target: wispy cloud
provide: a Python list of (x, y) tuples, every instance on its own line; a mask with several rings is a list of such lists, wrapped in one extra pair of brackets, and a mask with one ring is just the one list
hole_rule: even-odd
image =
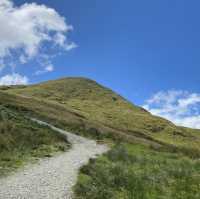
[(29, 80), (26, 76), (23, 76), (19, 74), (15, 73), (11, 74), (9, 74), (4, 76), (0, 78), (0, 85), (24, 85), (28, 84)]
[[(0, 25), (1, 29), (0, 34), (0, 67), (7, 66), (17, 62), (18, 63), (24, 64), (34, 59), (42, 59), (42, 55), (50, 53), (55, 54), (60, 50), (68, 51), (78, 46), (74, 43), (69, 41), (68, 37), (68, 33), (73, 30), (72, 26), (67, 24), (65, 18), (59, 15), (55, 10), (44, 5), (39, 5), (35, 3), (26, 3), (20, 6), (15, 6), (13, 1), (9, 0), (0, 0)], [(51, 64), (51, 56), (49, 56), (48, 66)], [(41, 67), (45, 69), (47, 66), (42, 65)]]
[(155, 94), (149, 99), (147, 100), (143, 106), (146, 109), (152, 113), (152, 114), (160, 116), (165, 118), (177, 124), (178, 125), (195, 128), (200, 128), (200, 93), (191, 93), (187, 91), (175, 90), (170, 90), (168, 91), (161, 91)]
[(45, 65), (44, 69), (36, 71), (35, 74), (36, 75), (40, 75), (45, 73), (54, 71), (54, 66), (51, 64), (47, 65)]

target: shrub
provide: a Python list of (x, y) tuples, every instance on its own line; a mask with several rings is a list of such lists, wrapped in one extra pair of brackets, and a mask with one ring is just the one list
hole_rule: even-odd
[(84, 166), (81, 170), (80, 176), (84, 175), (85, 180), (84, 183), (80, 179), (75, 187), (76, 198), (88, 199), (92, 198), (97, 199), (105, 199), (109, 198), (118, 199), (173, 199), (200, 199), (200, 180), (199, 176), (200, 172), (200, 164), (199, 160), (193, 160), (189, 158), (175, 154), (155, 151), (147, 147), (136, 145), (120, 144), (111, 149), (107, 154), (94, 161), (90, 161), (88, 165)]

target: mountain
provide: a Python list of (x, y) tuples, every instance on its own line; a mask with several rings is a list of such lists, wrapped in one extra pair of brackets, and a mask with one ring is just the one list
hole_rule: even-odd
[(47, 127), (33, 123), (29, 118), (33, 117), (78, 134), (96, 139), (100, 142), (105, 142), (111, 148), (107, 153), (94, 159), (90, 159), (89, 163), (80, 169), (78, 179), (74, 189), (75, 198), (81, 198), (88, 199), (92, 198), (99, 199), (130, 199), (134, 198), (143, 199), (156, 199), (160, 198), (167, 199), (171, 198), (176, 199), (200, 198), (199, 185), (200, 164), (199, 160), (200, 156), (200, 130), (191, 129), (177, 126), (165, 119), (153, 115), (144, 109), (133, 104), (111, 90), (91, 80), (84, 78), (65, 78), (57, 80), (50, 81), (34, 85), (24, 86), (6, 86), (0, 87), (0, 175), (7, 174), (11, 170), (22, 165), (29, 159), (41, 157), (50, 156), (55, 152), (62, 151), (68, 149), (69, 143), (62, 137)]
[(132, 143), (142, 143), (157, 148), (162, 148), (165, 150), (180, 151), (191, 156), (200, 156), (200, 131), (176, 126), (171, 122), (165, 119), (155, 116), (154, 116), (144, 109), (133, 104), (111, 90), (100, 85), (92, 80), (84, 78), (64, 78), (57, 80), (49, 81), (35, 85), (25, 86), (21, 86), (1, 87), (0, 92), (0, 104), (8, 108), (16, 110), (24, 114), (26, 114), (50, 121), (57, 126), (61, 126), (66, 129), (81, 133), (85, 135), (94, 137), (99, 139), (106, 138), (111, 138), (115, 140), (120, 140), (122, 139)]

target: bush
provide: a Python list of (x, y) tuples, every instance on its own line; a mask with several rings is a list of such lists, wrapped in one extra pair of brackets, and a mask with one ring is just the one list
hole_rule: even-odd
[(112, 161), (129, 161), (130, 159), (129, 155), (127, 151), (123, 145), (119, 144), (120, 145), (116, 145), (112, 150), (107, 153), (108, 158)]
[(146, 147), (137, 145), (120, 144), (116, 146), (104, 156), (99, 158), (96, 160), (91, 160), (88, 165), (84, 166), (81, 170), (79, 175), (86, 180), (79, 180), (75, 188), (76, 197), (84, 199), (105, 199), (109, 198), (118, 199), (190, 199), (200, 199), (200, 180), (199, 176), (200, 172), (200, 160), (193, 160), (189, 158), (170, 153), (158, 152)]

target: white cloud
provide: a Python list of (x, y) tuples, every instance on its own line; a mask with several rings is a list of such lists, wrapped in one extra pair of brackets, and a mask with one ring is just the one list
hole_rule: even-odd
[(200, 93), (190, 93), (186, 91), (184, 91), (170, 90), (165, 92), (163, 91), (159, 92), (154, 95), (148, 100), (146, 102), (143, 106), (146, 109), (152, 113), (152, 114), (160, 116), (165, 118), (173, 122), (178, 125), (194, 128), (200, 128)]
[(54, 66), (53, 65), (49, 65), (45, 67), (45, 70), (49, 72), (52, 72), (54, 70)]
[(28, 84), (29, 81), (27, 77), (25, 76), (21, 76), (20, 74), (14, 73), (13, 74), (9, 74), (4, 76), (0, 78), (0, 85), (24, 85)]
[[(11, 62), (11, 59), (19, 57), (18, 61), (23, 64), (30, 60), (39, 56), (44, 52), (45, 46), (44, 44), (51, 45), (59, 47), (64, 50), (70, 50), (76, 47), (76, 44), (68, 41), (67, 35), (73, 28), (72, 26), (67, 24), (64, 18), (58, 14), (55, 10), (44, 5), (39, 5), (35, 3), (26, 3), (20, 6), (15, 6), (13, 2), (9, 0), (0, 0), (0, 25), (1, 29), (0, 34), (0, 58), (1, 62), (5, 64), (6, 61)], [(46, 50), (50, 51), (49, 50), (49, 46)]]
[(45, 73), (54, 71), (54, 66), (52, 64), (48, 64), (48, 66), (47, 64), (43, 70), (39, 70), (35, 72), (35, 75), (40, 75)]

